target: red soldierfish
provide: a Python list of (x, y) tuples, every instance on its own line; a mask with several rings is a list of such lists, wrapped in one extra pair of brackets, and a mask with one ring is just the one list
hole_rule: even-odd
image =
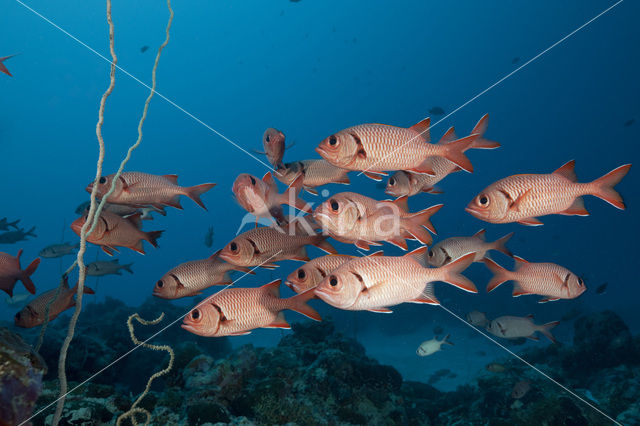
[[(460, 167), (443, 157), (431, 157), (425, 160), (425, 165), (429, 165), (434, 172), (433, 176), (426, 174), (420, 174), (403, 171), (398, 171), (390, 177), (386, 189), (386, 193), (393, 196), (398, 197), (406, 195), (411, 196), (421, 192), (426, 192), (436, 194), (442, 192), (435, 185), (447, 176), (452, 173), (462, 170)], [(501, 145), (497, 142), (492, 141), (482, 138), (488, 125), (489, 114), (485, 114), (479, 121), (470, 133), (479, 135), (465, 151), (472, 148), (479, 149), (495, 149)], [(443, 145), (458, 140), (454, 129), (452, 126), (442, 137), (438, 143)]]
[(276, 170), (285, 167), (282, 161), (285, 151), (285, 135), (280, 131), (274, 128), (267, 128), (263, 135), (263, 144), (264, 152), (258, 152), (266, 155), (268, 160)]
[[(38, 296), (19, 312), (14, 316), (14, 322), (16, 326), (26, 328), (32, 328), (43, 324), (46, 313), (46, 308), (49, 303), (56, 295), (57, 287)], [(49, 311), (49, 321), (54, 320), (59, 314), (68, 309), (75, 306), (74, 296), (77, 292), (77, 285), (70, 289), (67, 278), (64, 279), (63, 287), (60, 291), (57, 298), (51, 303)], [(83, 294), (95, 294), (91, 288), (85, 286)]]
[(426, 246), (400, 257), (395, 257), (375, 255), (357, 258), (342, 265), (328, 275), (315, 289), (316, 296), (336, 308), (347, 310), (368, 310), (376, 312), (391, 312), (387, 307), (407, 302), (416, 303), (439, 304), (433, 293), (432, 282), (439, 281), (448, 283), (469, 292), (478, 292), (472, 281), (459, 274), (473, 262), (473, 254), (469, 254), (441, 268), (425, 268), (413, 257), (426, 251)]
[(523, 174), (511, 176), (495, 182), (484, 190), (469, 203), (466, 210), (474, 216), (482, 220), (493, 223), (506, 223), (517, 222), (525, 225), (536, 226), (543, 224), (535, 217), (551, 214), (573, 215), (586, 216), (590, 213), (584, 207), (583, 195), (593, 195), (600, 198), (619, 209), (625, 209), (623, 200), (619, 193), (613, 189), (627, 173), (632, 164), (627, 164), (619, 167), (591, 183), (578, 183), (574, 169), (576, 161), (572, 160), (550, 174)]
[(302, 177), (300, 176), (295, 180), (289, 188), (282, 193), (278, 193), (278, 187), (270, 172), (267, 172), (261, 181), (250, 174), (242, 174), (238, 176), (234, 182), (232, 190), (239, 204), (246, 210), (258, 218), (274, 218), (279, 225), (283, 224), (287, 222), (282, 209), (281, 205), (288, 205), (309, 213), (311, 209), (304, 200), (297, 197), (302, 185)]
[(284, 168), (279, 170), (275, 173), (275, 177), (283, 183), (291, 186), (299, 175), (303, 175), (302, 186), (307, 192), (317, 195), (318, 191), (314, 188), (331, 183), (342, 184), (351, 184), (348, 175), (349, 170), (337, 167), (322, 159), (313, 159), (311, 160), (303, 160), (285, 164)]
[(9, 76), (13, 76), (12, 75), (4, 64), (3, 62), (8, 59), (12, 58), (13, 57), (17, 55), (11, 55), (9, 56), (8, 56), (0, 58), (0, 72), (2, 72)]
[(0, 252), (0, 290), (4, 290), (11, 298), (13, 295), (13, 290), (17, 281), (21, 281), (25, 287), (31, 294), (35, 294), (36, 291), (35, 286), (30, 277), (36, 270), (40, 262), (40, 258), (34, 259), (25, 270), (22, 270), (20, 264), (20, 258), (23, 252), (22, 248), (18, 252), (16, 258), (6, 253)]
[(484, 259), (485, 264), (494, 274), (487, 288), (488, 293), (505, 282), (514, 280), (513, 297), (531, 294), (546, 296), (538, 302), (542, 303), (562, 299), (575, 299), (587, 290), (583, 280), (564, 267), (551, 263), (530, 263), (520, 257), (514, 256), (516, 267), (514, 271), (509, 271), (490, 259)]
[[(141, 230), (142, 225), (140, 213), (125, 218), (107, 211), (102, 211), (97, 221), (97, 224), (93, 232), (87, 237), (87, 241), (97, 245), (100, 245), (104, 252), (111, 256), (113, 251), (117, 251), (116, 246), (126, 247), (145, 255), (143, 245), (143, 240), (147, 241), (157, 248), (157, 240), (164, 231), (155, 231), (145, 232)], [(87, 219), (87, 214), (76, 219), (71, 225), (72, 230), (79, 236), (82, 228)]]
[(335, 166), (351, 170), (359, 170), (372, 179), (381, 180), (381, 175), (386, 175), (385, 171), (403, 170), (434, 175), (435, 173), (431, 166), (425, 162), (429, 157), (438, 156), (446, 158), (464, 170), (471, 172), (473, 168), (469, 160), (463, 153), (479, 135), (473, 135), (445, 144), (432, 144), (428, 143), (430, 139), (429, 133), (430, 121), (428, 117), (410, 128), (403, 128), (380, 124), (364, 124), (351, 127), (330, 136), (323, 140), (316, 149), (321, 156)]
[[(336, 254), (336, 250), (326, 241), (327, 236), (316, 234), (311, 235), (301, 232), (292, 233), (287, 230), (280, 230), (269, 227), (261, 227), (250, 230), (239, 235), (223, 248), (220, 254), (220, 258), (235, 265), (248, 267), (259, 266), (269, 269), (277, 268), (276, 261), (287, 260), (309, 261), (305, 247), (307, 245), (313, 245), (328, 253)], [(297, 222), (292, 222), (290, 226), (295, 226)]]
[(406, 238), (415, 239), (424, 244), (429, 244), (433, 241), (427, 229), (435, 234), (435, 230), (430, 221), (431, 216), (441, 208), (442, 204), (414, 213), (408, 213), (407, 197), (402, 197), (394, 201), (387, 200), (378, 201), (360, 194), (349, 192), (343, 192), (333, 196), (315, 209), (313, 215), (314, 219), (334, 238), (342, 242), (353, 243), (361, 249), (368, 250), (370, 245), (380, 245), (378, 241), (385, 241), (407, 250)]
[(513, 236), (513, 232), (493, 242), (487, 242), (485, 236), (485, 230), (482, 229), (471, 237), (452, 237), (439, 242), (429, 250), (427, 258), (427, 263), (432, 266), (439, 267), (445, 265), (467, 253), (475, 253), (474, 262), (480, 262), (485, 258), (487, 251), (496, 250), (501, 252), (508, 256), (514, 256), (505, 246), (506, 242)]
[(555, 343), (556, 341), (550, 331), (554, 327), (559, 324), (559, 320), (542, 325), (538, 325), (533, 322), (533, 314), (526, 317), (504, 316), (491, 320), (486, 328), (494, 336), (510, 339), (515, 339), (524, 337), (535, 341), (540, 340), (535, 335), (536, 332), (540, 332), (550, 340)]
[[(182, 187), (177, 184), (178, 175), (155, 175), (138, 172), (125, 172), (120, 175), (116, 183), (114, 191), (106, 201), (116, 204), (123, 204), (141, 207), (150, 205), (159, 208), (165, 204), (182, 210), (179, 197), (184, 194), (206, 210), (199, 196), (216, 186), (213, 182), (190, 187)], [(115, 174), (100, 177), (97, 195), (100, 199), (108, 192)], [(87, 192), (92, 192), (93, 182), (86, 187)]]
[(283, 310), (293, 310), (317, 321), (321, 320), (319, 314), (311, 307), (305, 303), (313, 297), (313, 292), (309, 291), (286, 299), (279, 298), (279, 287), (281, 280), (277, 280), (258, 288), (232, 288), (224, 290), (207, 298), (195, 307), (185, 318), (182, 325), (183, 328), (197, 335), (212, 337), (249, 334), (254, 328), (290, 328), (284, 317)]
[(317, 286), (327, 275), (340, 266), (349, 261), (355, 259), (355, 256), (346, 255), (332, 254), (313, 259), (300, 267), (290, 274), (285, 282), (285, 284), (298, 294)]
[(215, 285), (227, 285), (232, 283), (229, 271), (235, 270), (247, 273), (251, 273), (248, 268), (233, 265), (225, 262), (219, 258), (220, 250), (207, 259), (191, 261), (181, 264), (169, 270), (156, 284), (152, 295), (166, 299), (177, 299), (183, 297), (199, 295), (205, 289)]

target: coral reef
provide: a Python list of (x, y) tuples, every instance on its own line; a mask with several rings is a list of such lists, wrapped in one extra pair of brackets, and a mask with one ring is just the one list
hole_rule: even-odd
[(18, 424), (26, 420), (32, 415), (33, 409), (41, 391), (42, 385), (42, 377), (47, 369), (43, 359), (26, 344), (19, 335), (13, 333), (6, 328), (0, 328), (0, 426)]
[[(198, 425), (222, 423), (237, 425), (268, 424), (330, 425), (334, 424), (417, 425), (491, 424), (602, 425), (612, 423), (599, 413), (516, 359), (495, 360), (505, 366), (502, 372), (483, 372), (471, 382), (451, 392), (442, 392), (428, 384), (404, 380), (396, 370), (366, 356), (365, 349), (356, 341), (337, 332), (330, 320), (319, 323), (306, 322), (293, 325), (293, 333), (285, 335), (276, 347), (262, 348), (245, 345), (229, 353), (228, 340), (190, 337), (190, 343), (175, 335), (166, 336), (176, 348), (175, 369), (158, 380), (163, 386), (154, 386), (139, 406), (151, 412), (151, 424)], [(609, 311), (585, 316), (575, 323), (575, 340), (573, 345), (553, 345), (525, 350), (520, 354), (538, 368), (558, 380), (600, 410), (623, 424), (635, 424), (640, 417), (640, 367), (640, 337), (633, 337), (620, 318)], [(105, 380), (99, 378), (70, 396), (62, 418), (68, 424), (83, 424), (84, 418), (91, 418), (91, 424), (110, 424), (131, 405), (141, 384), (128, 379), (134, 370), (143, 378), (161, 367), (166, 360), (133, 355), (122, 361), (124, 371)], [(86, 312), (120, 316), (133, 309), (112, 300), (100, 305), (91, 305)], [(514, 399), (511, 394), (514, 384), (524, 380), (530, 383), (530, 390), (519, 399)], [(139, 310), (143, 316), (151, 316), (160, 309), (156, 301), (148, 301)], [(109, 347), (120, 339), (112, 329), (94, 338), (96, 343), (110, 337)], [(48, 382), (38, 404), (45, 405), (56, 396)], [(598, 365), (597, 349), (611, 352), (615, 361), (607, 360)], [(43, 424), (44, 419), (36, 419), (35, 424)]]

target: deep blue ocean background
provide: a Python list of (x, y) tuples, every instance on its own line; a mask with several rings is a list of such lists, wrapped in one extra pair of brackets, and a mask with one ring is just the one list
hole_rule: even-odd
[[(429, 108), (440, 106), (449, 113), (611, 5), (605, 0), (553, 2), (397, 1), (254, 1), (236, 2), (176, 1), (171, 41), (163, 53), (158, 70), (157, 91), (245, 149), (261, 149), (261, 135), (268, 126), (280, 129), (295, 146), (286, 152), (285, 162), (318, 157), (313, 148), (329, 134), (358, 123), (378, 122), (408, 127), (427, 116)], [(588, 182), (625, 163), (637, 163), (640, 138), (640, 58), (639, 2), (626, 1), (430, 130), (435, 141), (453, 124), (461, 136), (468, 133), (483, 113), (491, 114), (487, 137), (503, 144), (499, 150), (470, 152), (475, 173), (455, 173), (440, 183), (444, 195), (421, 194), (409, 199), (412, 212), (442, 202), (446, 206), (432, 218), (439, 238), (470, 235), (485, 227), (489, 241), (515, 230), (511, 251), (531, 261), (559, 263), (585, 278), (589, 290), (578, 299), (539, 305), (536, 297), (511, 298), (511, 284), (488, 294), (483, 290), (491, 274), (479, 263), (465, 271), (481, 291), (470, 295), (441, 283), (435, 291), (444, 306), (462, 316), (476, 308), (489, 316), (534, 314), (540, 323), (556, 320), (574, 308), (584, 312), (605, 309), (615, 310), (636, 334), (640, 328), (637, 251), (640, 229), (638, 213), (640, 178), (636, 164), (618, 187), (629, 208), (622, 212), (591, 196), (585, 200), (590, 217), (546, 216), (542, 227), (485, 224), (466, 213), (463, 207), (483, 188), (502, 177), (519, 173), (549, 173), (574, 158), (579, 181)], [(15, 77), (0, 74), (0, 217), (20, 218), (22, 227), (36, 226), (37, 239), (0, 247), (13, 255), (22, 247), (24, 266), (46, 245), (78, 239), (69, 228), (77, 205), (89, 198), (84, 188), (94, 178), (97, 153), (95, 130), (99, 98), (108, 85), (109, 64), (13, 0), (3, 0), (0, 15), (0, 57), (20, 53), (4, 63)], [(173, 265), (212, 254), (202, 241), (209, 226), (215, 227), (214, 249), (220, 248), (234, 237), (244, 211), (234, 200), (230, 186), (240, 172), (262, 176), (267, 168), (156, 95), (152, 101), (142, 143), (126, 170), (178, 175), (184, 187), (212, 181), (218, 185), (203, 197), (207, 212), (184, 197), (184, 211), (168, 208), (168, 215), (145, 223), (145, 230), (166, 230), (156, 250), (145, 243), (146, 257), (123, 248), (120, 263), (133, 262), (134, 275), (89, 278), (86, 283), (98, 291), (85, 302), (114, 297), (136, 306), (150, 296), (155, 282)], [(485, 363), (472, 363), (478, 350), (501, 356), (502, 350), (439, 307), (407, 304), (395, 307), (393, 315), (341, 312), (315, 301), (321, 314), (335, 319), (338, 329), (360, 339), (371, 356), (396, 366), (407, 380), (425, 380), (439, 368), (451, 368), (464, 381)], [(156, 49), (162, 41), (168, 13), (163, 2), (139, 1), (113, 4), (118, 65), (148, 85)], [(118, 71), (115, 90), (107, 102), (103, 132), (107, 150), (104, 173), (114, 173), (129, 146), (135, 141), (137, 125), (148, 89)], [(27, 4), (108, 58), (106, 14), (102, 2), (30, 0)], [(414, 352), (421, 341), (431, 339), (435, 325), (445, 328), (455, 345), (442, 357), (418, 358)], [(39, 293), (58, 285), (60, 261), (45, 258), (33, 278)], [(327, 185), (330, 194), (350, 190), (381, 199), (388, 196), (368, 178), (351, 173), (352, 186)], [(275, 271), (263, 271), (236, 284), (254, 287), (287, 275), (301, 264), (287, 260)], [(234, 344), (271, 345), (279, 340), (283, 331), (258, 329), (250, 335), (232, 339)], [(570, 328), (560, 324), (553, 332), (559, 340), (570, 340)], [(87, 251), (86, 262), (108, 257), (93, 246)], [(10, 320), (16, 311), (0, 303), (0, 319)], [(511, 269), (512, 261), (498, 253), (492, 258)], [(355, 247), (334, 243), (341, 252), (355, 254)], [(305, 320), (291, 311), (285, 315), (290, 322)], [(602, 296), (593, 290), (607, 281), (608, 289)], [(192, 298), (168, 303), (194, 306)], [(324, 198), (303, 194), (308, 202), (317, 203)], [(385, 244), (388, 255), (401, 252)], [(64, 269), (73, 261), (72, 256), (64, 258)], [(80, 321), (100, 321), (81, 316)], [(283, 286), (282, 295), (292, 294)]]

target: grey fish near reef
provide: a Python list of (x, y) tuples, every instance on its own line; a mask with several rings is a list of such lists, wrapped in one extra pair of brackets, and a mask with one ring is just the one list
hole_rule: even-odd
[(9, 227), (13, 227), (15, 230), (19, 229), (17, 225), (20, 221), (20, 219), (17, 220), (13, 222), (8, 222), (8, 220), (5, 216), (5, 218), (0, 219), (0, 231), (8, 231)]
[(428, 110), (428, 112), (432, 115), (444, 115), (445, 113), (445, 112), (442, 107), (436, 106), (435, 106)]
[(61, 244), (56, 244), (50, 245), (44, 248), (39, 252), (39, 256), (46, 258), (57, 258), (73, 254), (75, 249), (79, 248), (79, 243), (73, 244), (66, 242)]
[(149, 48), (149, 46), (145, 45), (140, 48), (140, 52), (142, 53), (146, 52)]
[(204, 239), (204, 243), (206, 247), (211, 248), (213, 244), (214, 234), (214, 229), (211, 225), (211, 227), (209, 227), (205, 235)]
[(635, 123), (635, 118), (634, 120), (633, 118), (628, 120), (624, 123), (624, 127), (629, 127)]
[(11, 244), (26, 240), (27, 240), (27, 237), (38, 237), (34, 232), (36, 227), (32, 227), (29, 231), (24, 232), (26, 231), (22, 228), (14, 231), (8, 231), (0, 234), (0, 244)]
[(103, 276), (111, 274), (116, 275), (122, 275), (120, 270), (124, 270), (132, 274), (133, 274), (131, 267), (133, 263), (123, 265), (119, 264), (119, 259), (115, 259), (110, 261), (96, 261), (91, 263), (87, 265), (86, 273), (90, 276)]
[(498, 337), (509, 339), (516, 339), (521, 337), (525, 337), (535, 341), (539, 340), (534, 334), (539, 331), (555, 344), (556, 341), (550, 331), (554, 327), (559, 324), (559, 320), (540, 325), (533, 323), (533, 314), (525, 317), (503, 316), (495, 319), (491, 321), (486, 328), (490, 333)]
[(23, 293), (25, 294), (20, 294), (5, 298), (5, 302), (8, 306), (12, 307), (16, 307), (20, 305), (28, 299), (31, 295), (27, 293)]

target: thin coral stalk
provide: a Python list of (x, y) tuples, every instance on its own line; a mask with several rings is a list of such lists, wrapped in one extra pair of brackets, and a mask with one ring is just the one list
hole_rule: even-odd
[(175, 355), (172, 349), (169, 345), (153, 345), (139, 340), (135, 335), (132, 320), (135, 319), (140, 323), (144, 325), (156, 325), (165, 317), (163, 312), (156, 320), (148, 321), (144, 320), (136, 313), (128, 318), (127, 324), (130, 334), (132, 340), (135, 345), (141, 346), (158, 351), (167, 351), (170, 357), (169, 362), (166, 368), (153, 374), (149, 379), (144, 390), (133, 403), (130, 410), (119, 416), (116, 422), (117, 426), (121, 425), (124, 419), (129, 418), (134, 425), (138, 425), (135, 415), (142, 414), (146, 415), (145, 426), (148, 425), (151, 419), (151, 413), (145, 409), (137, 406), (149, 392), (153, 381), (157, 378), (170, 372), (173, 366)]

